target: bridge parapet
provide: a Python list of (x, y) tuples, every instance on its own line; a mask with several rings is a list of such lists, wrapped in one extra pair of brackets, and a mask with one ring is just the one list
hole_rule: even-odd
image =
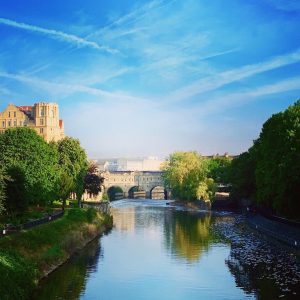
[(116, 187), (121, 188), (124, 193), (124, 197), (129, 197), (129, 192), (133, 187), (137, 187), (139, 192), (139, 198), (144, 192), (144, 197), (149, 198), (151, 197), (151, 190), (156, 187), (161, 187), (162, 189), (164, 185), (162, 177), (163, 172), (159, 171), (121, 171), (109, 172), (107, 171), (100, 174), (104, 179), (104, 186), (106, 191), (112, 187)]

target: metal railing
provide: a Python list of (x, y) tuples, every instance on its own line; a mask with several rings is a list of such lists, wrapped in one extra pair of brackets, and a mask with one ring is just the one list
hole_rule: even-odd
[(18, 232), (24, 229), (29, 229), (33, 227), (47, 223), (57, 219), (63, 216), (64, 215), (64, 211), (61, 211), (57, 213), (50, 214), (42, 218), (27, 222), (23, 224), (17, 225), (16, 226), (10, 225), (6, 227), (1, 231), (0, 232), (0, 237)]

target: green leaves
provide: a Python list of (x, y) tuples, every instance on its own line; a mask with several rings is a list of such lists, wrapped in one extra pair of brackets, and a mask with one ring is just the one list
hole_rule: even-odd
[[(0, 136), (0, 214), (3, 210), (4, 192), (6, 193), (6, 206), (7, 210), (10, 214), (23, 212), (27, 207), (28, 204), (37, 204), (46, 206), (58, 198), (64, 201), (67, 199), (71, 191), (75, 191), (80, 199), (83, 192), (84, 186), (84, 178), (86, 174), (87, 164), (87, 159), (85, 151), (81, 147), (79, 141), (71, 138), (66, 138), (56, 143), (52, 142), (48, 144), (31, 129), (25, 127), (21, 128), (8, 129)], [(4, 170), (11, 177), (11, 181), (5, 180)], [(7, 186), (5, 191), (5, 185)]]
[(272, 115), (264, 124), (258, 140), (255, 141), (253, 146), (249, 150), (233, 160), (230, 173), (230, 178), (233, 187), (232, 196), (236, 198), (255, 198), (258, 205), (275, 210), (279, 214), (289, 217), (299, 219), (299, 212), (300, 204), (298, 200), (300, 193), (300, 99), (295, 104), (289, 107), (285, 111)]
[(165, 186), (171, 188), (173, 196), (181, 200), (185, 200), (189, 201), (194, 200), (202, 196), (206, 198), (209, 195), (208, 190), (213, 186), (208, 184), (207, 178), (208, 170), (207, 164), (205, 160), (201, 155), (196, 152), (175, 152), (171, 154), (168, 161), (163, 167), (164, 174), (163, 175)]
[(24, 195), (24, 201), (33, 204), (47, 204), (54, 197), (59, 176), (57, 171), (58, 165), (57, 166), (58, 160), (57, 152), (46, 143), (34, 130), (27, 128), (15, 128), (4, 131), (6, 132), (0, 135), (0, 164), (8, 171), (18, 168), (19, 172), (23, 174), (25, 191)]
[[(68, 175), (71, 181), (71, 184), (69, 192), (73, 191), (76, 192), (77, 197), (80, 201), (82, 195), (84, 191), (84, 179), (86, 175), (87, 171), (88, 163), (86, 154), (84, 150), (81, 146), (79, 140), (70, 137), (66, 137), (57, 143), (57, 149), (59, 157), (59, 165), (62, 171), (67, 175)], [(61, 185), (61, 190), (66, 188)]]

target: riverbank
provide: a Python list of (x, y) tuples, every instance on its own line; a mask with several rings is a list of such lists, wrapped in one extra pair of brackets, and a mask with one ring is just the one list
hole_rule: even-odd
[(251, 285), (257, 291), (263, 291), (267, 285), (270, 287), (274, 284), (273, 288), (267, 291), (268, 294), (264, 293), (262, 299), (298, 299), (300, 292), (300, 257), (296, 250), (290, 247), (285, 247), (282, 243), (277, 243), (269, 238), (265, 235), (256, 230), (252, 230), (247, 224), (246, 215), (231, 213), (222, 221), (216, 222), (212, 229), (229, 241), (231, 247), (230, 254), (225, 263), (233, 274), (240, 274), (242, 271), (242, 275), (236, 276), (236, 282), (238, 286), (244, 286), (248, 290)]
[[(300, 245), (300, 233), (299, 228), (296, 228), (288, 224), (269, 219), (259, 214), (249, 214), (245, 219), (245, 223), (252, 229), (256, 230), (265, 235), (282, 243), (298, 250), (299, 253)], [(222, 209), (211, 209), (203, 204), (203, 202), (197, 201), (180, 201), (176, 200), (169, 205), (182, 207), (187, 209), (196, 210), (205, 210), (213, 212), (217, 212)], [(222, 211), (230, 211), (236, 213), (238, 213), (237, 209), (231, 209), (227, 208)]]
[(199, 210), (206, 210), (210, 211), (211, 209), (211, 205), (209, 201), (207, 202), (201, 200), (200, 202), (199, 200), (193, 201), (188, 201), (177, 200), (170, 202), (171, 207), (172, 206), (176, 206), (183, 207), (188, 209)]
[(250, 227), (259, 231), (262, 233), (290, 246), (300, 250), (300, 232), (299, 228), (296, 228), (290, 225), (286, 224), (273, 220), (267, 218), (259, 214), (252, 214), (247, 217), (247, 223)]
[(39, 280), (46, 276), (70, 258), (75, 253), (106, 230), (112, 228), (112, 220), (111, 216), (98, 212), (94, 209), (68, 209), (63, 217), (51, 223), (38, 226), (29, 230), (25, 230), (12, 236), (6, 236), (0, 240), (0, 291), (1, 299), (26, 299), (37, 284)]

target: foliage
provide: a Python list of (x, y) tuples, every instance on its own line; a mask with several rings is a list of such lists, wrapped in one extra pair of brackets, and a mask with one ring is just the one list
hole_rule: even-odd
[(59, 163), (61, 170), (67, 174), (72, 181), (72, 189), (76, 194), (79, 203), (84, 191), (84, 178), (85, 178), (88, 165), (87, 157), (85, 151), (81, 146), (79, 140), (68, 137), (63, 138), (65, 139), (60, 140), (57, 144), (57, 148), (59, 156)]
[(230, 181), (232, 185), (231, 192), (231, 197), (234, 201), (238, 201), (240, 199), (254, 199), (256, 190), (255, 177), (255, 169), (256, 165), (254, 149), (252, 148), (248, 151), (243, 153), (232, 161), (229, 175)]
[(4, 207), (4, 202), (6, 198), (5, 191), (6, 185), (6, 181), (7, 177), (4, 169), (0, 164), (0, 215), (4, 212), (5, 208)]
[(163, 166), (163, 177), (166, 187), (172, 188), (172, 193), (174, 197), (181, 200), (185, 200), (189, 201), (197, 199), (199, 186), (201, 184), (206, 180), (207, 170), (207, 165), (204, 159), (196, 152), (175, 152), (170, 155), (168, 162)]
[(299, 212), (300, 204), (298, 200), (300, 193), (300, 103), (300, 99), (296, 103), (283, 112), (275, 114), (270, 118), (264, 124), (259, 138), (254, 145), (257, 150), (256, 163), (256, 170), (257, 200), (258, 204), (271, 208), (284, 215), (292, 217), (299, 218)]
[(208, 168), (208, 177), (212, 178), (215, 182), (224, 184), (229, 183), (229, 175), (232, 158), (224, 156), (215, 156), (217, 157), (210, 158), (207, 160)]
[(93, 209), (68, 209), (63, 217), (59, 219), (46, 224), (35, 227), (29, 230), (25, 230), (17, 234), (0, 238), (0, 291), (1, 299), (27, 299), (37, 281), (45, 272), (49, 271), (63, 262), (77, 249), (82, 248), (86, 243), (99, 234), (100, 230), (103, 226), (111, 228), (112, 224), (111, 216), (101, 214)]
[(5, 206), (7, 214), (12, 217), (23, 213), (27, 210), (29, 202), (28, 199), (24, 196), (26, 193), (25, 187), (26, 181), (24, 171), (20, 167), (16, 166), (11, 166), (7, 171), (9, 178), (5, 180), (6, 184), (6, 193), (7, 201), (5, 201)]
[(96, 195), (100, 192), (101, 192), (101, 185), (103, 184), (104, 178), (100, 177), (97, 173), (97, 171), (98, 169), (96, 164), (92, 163), (90, 163), (90, 164), (87, 171), (87, 175), (86, 175), (84, 180), (85, 184), (85, 190), (87, 190), (87, 192), (91, 194)]
[(294, 104), (284, 111), (273, 115), (265, 122), (259, 137), (251, 148), (233, 161), (231, 166), (230, 177), (233, 189), (232, 193), (232, 197), (236, 199), (245, 198), (255, 198), (257, 204), (261, 207), (273, 210), (278, 214), (288, 217), (299, 219), (299, 213), (300, 203), (298, 200), (300, 193), (300, 99)]
[(91, 223), (92, 223), (97, 216), (97, 212), (96, 210), (92, 208), (88, 208), (86, 213), (87, 219), (88, 222)]
[(213, 200), (214, 195), (217, 190), (217, 185), (212, 178), (207, 178), (199, 184), (197, 191), (197, 197), (198, 199), (209, 200)]
[(59, 197), (59, 198), (62, 202), (62, 206), (64, 210), (65, 208), (67, 198), (68, 199), (73, 187), (74, 187), (72, 179), (66, 172), (67, 171), (62, 170), (60, 177), (60, 188), (58, 193)]
[(24, 185), (25, 191), (23, 199), (26, 202), (33, 204), (40, 204), (45, 205), (52, 201), (56, 194), (59, 176), (57, 169), (58, 156), (56, 151), (45, 142), (34, 130), (24, 127), (22, 128), (15, 128), (6, 130), (3, 134), (0, 135), (0, 165), (4, 165), (7, 170), (13, 168), (18, 168), (19, 172), (24, 174)]

